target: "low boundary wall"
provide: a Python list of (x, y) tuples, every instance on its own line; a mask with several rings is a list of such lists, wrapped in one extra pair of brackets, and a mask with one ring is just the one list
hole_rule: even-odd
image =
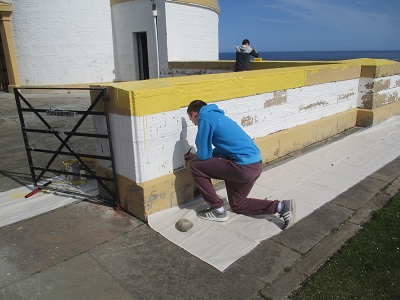
[[(250, 72), (227, 73), (193, 76), (184, 76), (113, 84), (107, 85), (109, 97), (109, 114), (121, 208), (145, 221), (149, 214), (188, 202), (194, 198), (195, 188), (190, 174), (186, 168), (184, 154), (190, 147), (195, 151), (194, 141), (197, 129), (190, 121), (186, 113), (187, 106), (192, 100), (200, 99), (208, 103), (215, 103), (253, 138), (260, 149), (265, 163), (356, 126), (371, 126), (400, 113), (400, 63), (388, 60), (358, 59), (325, 64), (255, 70)], [(97, 143), (99, 155), (110, 152), (100, 139)], [(98, 172), (106, 174), (111, 172), (108, 165), (98, 165)], [(101, 133), (103, 124), (95, 122), (95, 129)]]
[[(225, 61), (173, 61), (168, 63), (168, 70), (162, 70), (160, 74), (164, 77), (196, 75), (213, 74), (233, 72), (235, 67), (235, 60), (227, 60)], [(317, 61), (313, 62), (301, 61), (274, 61), (252, 60), (249, 65), (249, 71), (258, 70), (273, 69), (295, 67), (302, 67), (326, 64), (340, 64), (340, 62), (332, 61)]]

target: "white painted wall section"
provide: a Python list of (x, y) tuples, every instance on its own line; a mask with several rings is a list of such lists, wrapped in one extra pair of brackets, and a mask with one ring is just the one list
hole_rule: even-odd
[[(184, 166), (184, 154), (191, 147), (195, 150), (195, 138), (197, 129), (188, 118), (185, 107), (178, 110), (154, 114), (140, 117), (111, 114), (110, 118), (113, 140), (116, 169), (117, 173), (139, 183), (170, 174)], [(282, 91), (226, 100), (216, 103), (226, 114), (240, 125), (253, 138), (259, 138), (278, 131), (290, 128), (355, 108), (357, 104), (358, 84), (358, 79), (333, 82)]]
[(275, 92), (228, 100), (216, 103), (220, 108), (224, 110), (226, 114), (236, 122), (253, 138), (259, 138), (278, 131), (283, 130), (305, 124), (341, 112), (356, 108), (358, 91), (358, 79), (334, 82)]
[(68, 84), (102, 82), (109, 82), (114, 80), (114, 59), (110, 5), (109, 0), (73, 0), (67, 1), (33, 0), (16, 1), (12, 1), (13, 11), (11, 16), (14, 40), (21, 84)]
[(165, 2), (166, 16), (167, 37), (168, 57), (168, 61), (192, 61), (219, 60), (218, 22), (219, 17), (217, 12), (204, 7), (179, 3)]
[[(143, 182), (164, 175), (173, 173), (173, 171), (184, 167), (183, 153), (183, 144), (186, 140), (186, 137), (182, 135), (182, 118), (180, 110), (139, 117), (135, 117), (123, 116), (115, 114), (110, 114), (111, 132), (113, 138), (114, 154), (117, 173), (137, 182)], [(108, 151), (103, 141), (97, 148), (100, 154), (105, 155)]]

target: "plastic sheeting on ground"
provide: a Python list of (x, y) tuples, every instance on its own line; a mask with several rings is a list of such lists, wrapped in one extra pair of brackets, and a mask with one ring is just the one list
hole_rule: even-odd
[[(266, 171), (261, 175), (249, 196), (262, 199), (295, 199), (297, 204), (297, 220), (302, 219), (324, 204), (328, 202), (396, 158), (400, 156), (400, 116), (396, 116), (376, 126), (360, 130), (356, 133)], [(252, 250), (261, 242), (279, 233), (284, 222), (274, 215), (251, 217), (241, 215), (228, 211), (230, 219), (226, 222), (216, 222), (199, 219), (196, 215), (196, 211), (207, 207), (201, 196), (199, 198), (183, 207), (176, 207), (155, 213), (149, 216), (148, 221), (150, 226), (165, 237), (182, 248), (218, 269), (222, 272), (235, 261)], [(187, 232), (181, 232), (175, 229), (175, 222), (182, 218), (187, 218), (193, 222), (193, 228)], [(216, 191), (221, 198), (226, 198), (225, 188)], [(225, 208), (229, 210), (229, 204)]]
[[(6, 226), (22, 220), (30, 218), (38, 215), (75, 202), (80, 201), (86, 196), (94, 196), (98, 194), (97, 183), (94, 179), (79, 187), (73, 185), (59, 178), (53, 178), (51, 185), (44, 187), (41, 191), (25, 199), (25, 195), (26, 195), (36, 188), (32, 186), (25, 186), (0, 193), (0, 227)], [(47, 181), (39, 183), (39, 186), (43, 185)], [(60, 192), (63, 191), (68, 191), (70, 194)]]

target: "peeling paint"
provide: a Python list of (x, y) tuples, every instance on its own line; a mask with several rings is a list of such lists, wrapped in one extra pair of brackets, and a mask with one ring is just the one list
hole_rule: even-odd
[(390, 87), (390, 79), (384, 79), (386, 80), (381, 79), (383, 80), (372, 81), (374, 82), (369, 82), (369, 83), (365, 85), (365, 88), (374, 91), (372, 92), (377, 92), (389, 89)]
[(267, 100), (266, 100), (264, 104), (264, 108), (268, 108), (274, 106), (278, 106), (286, 103), (287, 101), (287, 94), (286, 90), (282, 91), (275, 91), (273, 94), (273, 99)]
[(250, 116), (246, 116), (248, 117), (243, 117), (241, 121), (241, 125), (244, 127), (253, 125), (254, 121), (254, 119)]
[(368, 109), (372, 109), (373, 101), (373, 96), (372, 92), (367, 92), (366, 94), (361, 97), (361, 108)]
[(380, 80), (376, 81), (373, 88), (374, 92), (382, 91), (384, 90), (388, 90), (390, 87), (390, 79), (386, 79), (384, 80)]
[(161, 74), (174, 77), (178, 76), (182, 76), (199, 75), (212, 74), (214, 73), (213, 70), (206, 70), (188, 69), (169, 69), (163, 73)]
[(275, 149), (273, 153), (274, 157), (278, 157), (279, 155), (279, 151), (280, 147), (279, 147)]
[(373, 108), (381, 107), (382, 106), (399, 101), (399, 96), (398, 92), (393, 92), (395, 93), (385, 94), (375, 94), (373, 102)]
[(304, 106), (305, 105), (300, 106), (299, 110), (301, 111), (304, 110), (309, 110), (319, 106), (325, 106), (329, 105), (329, 103), (325, 101), (321, 101), (323, 100), (313, 103), (309, 104), (310, 105)]
[(338, 95), (338, 100), (339, 102), (347, 100), (351, 98), (351, 97), (355, 95), (355, 92), (351, 92), (347, 93)]
[(381, 93), (383, 94), (369, 92), (367, 93), (361, 97), (361, 108), (368, 109), (373, 109), (392, 103), (399, 101), (400, 101), (399, 93), (396, 91), (392, 93)]
[(150, 208), (151, 207), (153, 202), (161, 201), (163, 201), (159, 199), (164, 199), (166, 197), (166, 193), (165, 192), (157, 193), (154, 189), (147, 197), (147, 201), (145, 201), (145, 203), (146, 207)]
[(373, 81), (371, 82), (367, 82), (369, 83), (365, 84), (365, 88), (371, 90), (372, 90), (374, 86), (374, 82)]

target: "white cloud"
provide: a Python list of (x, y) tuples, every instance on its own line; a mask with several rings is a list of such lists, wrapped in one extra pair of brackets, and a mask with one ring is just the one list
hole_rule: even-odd
[[(390, 18), (387, 14), (375, 12), (370, 10), (363, 10), (363, 6), (359, 4), (355, 6), (351, 1), (334, 1), (300, 0), (273, 0), (267, 4), (263, 3), (262, 6), (266, 8), (265, 14), (277, 16), (284, 21), (290, 15), (300, 22), (317, 24), (337, 29), (355, 32), (368, 31), (370, 27), (383, 26), (390, 26), (391, 22)], [(367, 7), (371, 9), (371, 5)]]
[(269, 22), (276, 23), (292, 23), (292, 22), (286, 19), (275, 19), (269, 18), (259, 17), (255, 17), (257, 20)]

